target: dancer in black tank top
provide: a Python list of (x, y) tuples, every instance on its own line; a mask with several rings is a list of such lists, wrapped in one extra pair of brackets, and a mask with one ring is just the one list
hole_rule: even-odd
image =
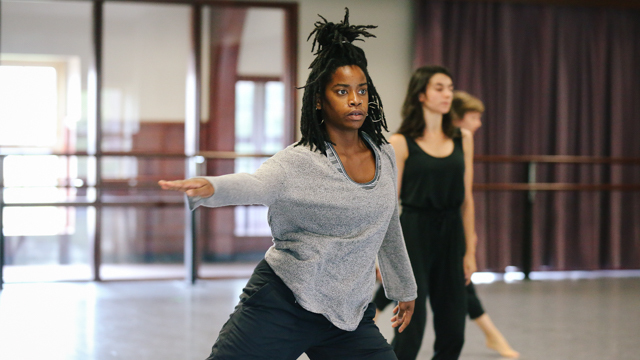
[[(427, 315), (426, 303), (428, 298), (432, 309), (434, 327), (436, 336), (433, 359), (458, 359), (464, 342), (464, 334), (467, 309), (467, 297), (465, 286), (476, 269), (475, 258), (475, 245), (476, 241), (473, 200), (471, 192), (473, 172), (473, 142), (471, 132), (454, 127), (449, 113), (453, 96), (453, 83), (447, 69), (435, 66), (418, 68), (412, 77), (402, 111), (403, 122), (398, 132), (389, 139), (396, 153), (400, 187), (399, 194), (402, 210), (400, 219), (407, 248), (418, 287), (418, 291), (412, 323), (403, 333), (396, 332), (392, 342), (393, 347), (399, 360), (415, 360), (420, 349), (426, 325)], [(376, 295), (376, 302), (385, 297), (382, 289)]]

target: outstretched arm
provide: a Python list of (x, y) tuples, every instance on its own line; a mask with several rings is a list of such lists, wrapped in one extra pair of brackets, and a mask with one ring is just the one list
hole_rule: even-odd
[(163, 190), (168, 190), (179, 191), (184, 193), (190, 197), (199, 197), (206, 198), (211, 196), (215, 193), (215, 189), (210, 182), (203, 178), (191, 178), (193, 179), (181, 180), (170, 181), (160, 180), (158, 183)]
[(267, 206), (271, 205), (278, 197), (283, 188), (286, 177), (286, 171), (276, 158), (277, 154), (264, 162), (254, 174), (241, 173), (210, 177), (193, 178), (184, 180), (166, 181), (162, 180), (158, 182), (162, 189), (184, 192), (189, 198), (189, 205), (192, 210), (201, 205), (212, 207), (218, 207), (232, 205), (250, 205), (259, 204)]

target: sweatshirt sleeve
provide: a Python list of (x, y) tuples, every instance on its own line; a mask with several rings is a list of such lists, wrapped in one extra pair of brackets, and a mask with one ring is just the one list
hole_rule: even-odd
[(398, 215), (398, 206), (397, 203), (386, 234), (378, 254), (378, 261), (385, 293), (387, 298), (392, 300), (405, 302), (413, 300), (417, 298), (417, 286), (404, 241)]
[(233, 205), (263, 205), (268, 206), (274, 203), (279, 196), (284, 186), (284, 182), (286, 178), (285, 170), (278, 160), (275, 155), (263, 163), (253, 174), (241, 173), (218, 176), (206, 177), (202, 177), (210, 182), (214, 188), (215, 192), (212, 196), (207, 198), (195, 197), (188, 197), (189, 208), (194, 211), (198, 206), (219, 207)]
[[(394, 211), (392, 216), (385, 236), (378, 254), (378, 261), (386, 296), (388, 298), (397, 301), (410, 301), (417, 298), (417, 286), (406, 248), (399, 218), (399, 208), (398, 201), (396, 201)], [(397, 189), (397, 168), (395, 161), (395, 155), (392, 147), (389, 144), (385, 152), (391, 161), (394, 181), (394, 188)], [(397, 190), (395, 199), (397, 199)]]

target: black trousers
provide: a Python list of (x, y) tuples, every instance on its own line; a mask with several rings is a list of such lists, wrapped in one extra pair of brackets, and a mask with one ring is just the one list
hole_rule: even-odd
[[(471, 320), (475, 320), (484, 314), (485, 312), (481, 302), (477, 295), (473, 282), (466, 286), (468, 309), (468, 314)], [(381, 286), (376, 293), (373, 301), (377, 309), (381, 311), (389, 305), (392, 301), (387, 298)]]
[(344, 359), (397, 360), (391, 347), (381, 334), (373, 319), (375, 315), (375, 306), (370, 303), (356, 331), (344, 331), (334, 326), (322, 315), (307, 311), (296, 302), (292, 292), (263, 260), (259, 263), (240, 296), (240, 301), (232, 314), (221, 330), (208, 359), (223, 360), (247, 360), (251, 359), (278, 360), (295, 360), (304, 352), (312, 360)]
[[(463, 265), (463, 259), (465, 251), (464, 232), (459, 211), (443, 213), (425, 213), (418, 211), (404, 209), (401, 218), (402, 227), (407, 249), (418, 287), (418, 295), (415, 306), (415, 311), (410, 325), (400, 334), (396, 330), (392, 345), (399, 360), (415, 360), (422, 344), (427, 318), (426, 302), (428, 298), (432, 310), (435, 336), (433, 360), (458, 359), (464, 343), (465, 322), (468, 308)], [(377, 302), (385, 295), (381, 287), (375, 297)]]
[(482, 316), (485, 312), (475, 290), (473, 283), (466, 286), (468, 303), (468, 312), (470, 319), (474, 320)]

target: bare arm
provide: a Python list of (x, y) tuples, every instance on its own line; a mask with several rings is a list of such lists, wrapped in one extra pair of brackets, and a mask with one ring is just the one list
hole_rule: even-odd
[(406, 160), (409, 154), (408, 147), (406, 139), (403, 135), (399, 134), (395, 134), (390, 137), (389, 142), (394, 149), (396, 158), (397, 173), (397, 178), (398, 196), (400, 196), (402, 181), (403, 174)]
[(477, 270), (476, 261), (476, 250), (477, 236), (475, 228), (475, 211), (472, 191), (473, 181), (473, 138), (471, 132), (465, 129), (462, 129), (463, 146), (465, 163), (465, 173), (464, 177), (465, 193), (465, 198), (461, 209), (466, 242), (466, 251), (463, 262), (464, 266), (464, 271), (467, 285), (470, 283), (471, 275)]

